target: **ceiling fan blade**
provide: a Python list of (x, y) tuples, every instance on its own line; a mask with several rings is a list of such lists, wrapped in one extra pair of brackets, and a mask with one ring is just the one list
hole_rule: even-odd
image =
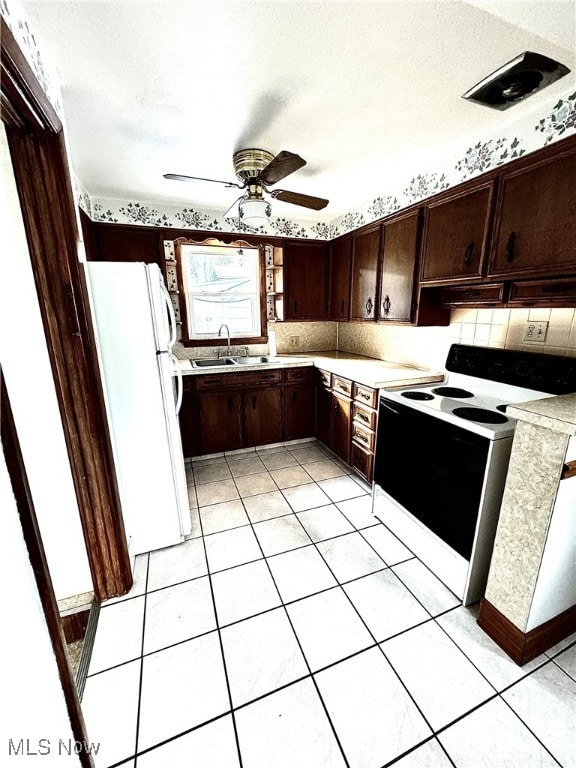
[(284, 190), (275, 190), (270, 193), (272, 197), (285, 202), (316, 210), (320, 210), (324, 208), (328, 205), (329, 201), (325, 199), (307, 195)]
[(200, 177), (196, 177), (178, 174), (172, 174), (168, 173), (163, 175), (164, 178), (169, 180), (188, 181), (202, 181), (223, 184), (229, 187), (236, 187), (242, 190), (243, 186), (242, 186), (233, 182), (211, 179)]
[(224, 214), (223, 217), (225, 219), (230, 218), (234, 218), (239, 217), (239, 210), (233, 211), (233, 210), (244, 197), (245, 196), (241, 196), (235, 200), (235, 201)]
[(259, 176), (261, 183), (266, 186), (273, 185), (305, 165), (306, 161), (298, 155), (287, 151), (280, 151), (262, 171)]

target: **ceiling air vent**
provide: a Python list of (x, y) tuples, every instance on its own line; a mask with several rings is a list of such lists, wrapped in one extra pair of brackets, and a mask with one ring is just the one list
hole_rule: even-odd
[(501, 111), (507, 109), (533, 93), (547, 86), (570, 72), (568, 68), (562, 64), (541, 54), (526, 51), (509, 62), (478, 83), (461, 97)]

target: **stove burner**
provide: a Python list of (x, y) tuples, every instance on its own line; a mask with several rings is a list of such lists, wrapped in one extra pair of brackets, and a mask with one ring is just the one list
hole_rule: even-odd
[(401, 393), (402, 396), (409, 399), (418, 400), (430, 400), (435, 399), (433, 395), (425, 392), (419, 391), (407, 391)]
[(442, 395), (447, 397), (456, 398), (469, 398), (474, 397), (474, 393), (473, 393), (461, 388), (446, 386), (442, 386), (432, 390), (435, 394)]
[(502, 405), (497, 405), (496, 408), (499, 411), (503, 413), (505, 413), (509, 404), (500, 404)]
[(505, 423), (508, 421), (507, 417), (502, 415), (499, 413), (487, 409), (470, 407), (457, 407), (452, 412), (453, 414), (464, 419), (489, 424)]

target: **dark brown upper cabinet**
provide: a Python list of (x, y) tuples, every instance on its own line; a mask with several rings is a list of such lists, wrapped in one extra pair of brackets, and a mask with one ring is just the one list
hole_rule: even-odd
[(163, 259), (163, 241), (159, 230), (141, 228), (130, 225), (107, 225), (98, 224), (96, 231), (96, 237), (98, 245), (98, 260), (114, 262), (136, 262), (155, 263), (161, 266)]
[(411, 322), (413, 310), (414, 281), (419, 237), (420, 211), (416, 211), (408, 215), (402, 216), (386, 224), (383, 229), (383, 251), (380, 284), (378, 319), (386, 321), (403, 322)]
[(381, 244), (382, 225), (378, 226), (353, 236), (352, 241), (351, 295), (350, 318), (354, 320), (375, 320), (377, 307), (377, 281)]
[(426, 206), (426, 218), (424, 231), (420, 282), (425, 283), (444, 281), (465, 282), (471, 280), (477, 280), (482, 277), (487, 252), (493, 192), (493, 180), (475, 186), (466, 193), (458, 192)]
[(334, 241), (330, 247), (330, 280), (329, 303), (329, 319), (336, 321), (347, 321), (350, 317), (350, 278), (352, 237), (344, 237)]
[(490, 277), (511, 277), (567, 274), (576, 272), (576, 148), (518, 171), (503, 174), (500, 187), (495, 225), (495, 234), (488, 273)]
[(321, 242), (304, 242), (287, 241), (284, 248), (284, 302), (285, 320), (325, 320), (327, 316), (328, 278), (328, 244)]

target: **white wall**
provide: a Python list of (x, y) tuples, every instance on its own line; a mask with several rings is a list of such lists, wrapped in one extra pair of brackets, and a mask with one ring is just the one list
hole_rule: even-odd
[(93, 589), (79, 513), (40, 312), (5, 131), (3, 125), (0, 131), (0, 210), (2, 221), (0, 239), (0, 358), (10, 397), (32, 495), (57, 599), (88, 592)]
[[(49, 634), (24, 539), (8, 473), (4, 453), (0, 444), (0, 581), (0, 591), (5, 618), (0, 659), (0, 676), (5, 704), (0, 722), (0, 762), (4, 765), (30, 765), (34, 758), (26, 759), (22, 750), (18, 757), (10, 753), (10, 738), (17, 747), (21, 739), (28, 740), (28, 753), (43, 750), (37, 759), (40, 765), (80, 765), (78, 757), (57, 754), (60, 738), (66, 744), (74, 740)], [(21, 750), (27, 749), (25, 740)], [(47, 738), (48, 743), (39, 741)]]

